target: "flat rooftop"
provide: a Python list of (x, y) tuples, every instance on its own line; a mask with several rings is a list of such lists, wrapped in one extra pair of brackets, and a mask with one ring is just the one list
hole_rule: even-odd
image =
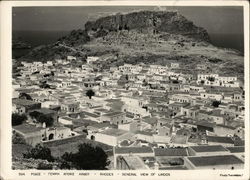
[(11, 127), (15, 130), (20, 132), (24, 134), (28, 133), (37, 132), (35, 131), (39, 131), (44, 128), (40, 127), (36, 127), (35, 125), (31, 125), (26, 123), (23, 123), (23, 124), (16, 126)]
[(80, 112), (87, 116), (95, 118), (99, 118), (100, 116), (93, 113), (91, 113), (86, 111), (82, 111)]
[(137, 156), (124, 156), (123, 159), (124, 159), (131, 170), (137, 170), (144, 169), (148, 169), (142, 160), (143, 159), (141, 159)]
[(37, 104), (42, 104), (40, 103), (29, 100), (23, 99), (12, 99), (12, 103), (14, 104), (26, 106), (29, 106)]
[(111, 124), (108, 122), (104, 122), (100, 123), (92, 121), (92, 123), (87, 127), (90, 127), (91, 129), (91, 127), (99, 129), (107, 127), (113, 127), (115, 126)]
[(176, 136), (172, 136), (171, 141), (176, 144), (186, 144), (187, 142), (188, 136), (178, 135), (174, 135)]
[(115, 129), (112, 128), (105, 130), (99, 133), (112, 136), (117, 136), (115, 137), (120, 136), (128, 132), (128, 131), (123, 130), (119, 129)]
[(153, 153), (153, 151), (151, 147), (116, 147), (114, 153), (117, 154), (122, 154), (137, 153)]
[(196, 122), (197, 127), (198, 126), (201, 126), (206, 127), (213, 128), (217, 125), (215, 123), (211, 123), (205, 120), (203, 120)]
[(228, 151), (227, 149), (220, 145), (206, 145), (202, 146), (192, 146), (188, 147), (190, 148), (197, 152), (213, 152), (224, 151)]
[(31, 111), (33, 112), (34, 111), (39, 112), (43, 114), (52, 114), (56, 113), (56, 111), (46, 108), (42, 108), (40, 109), (35, 109)]
[(123, 114), (124, 114), (126, 113), (122, 112), (118, 111), (120, 112), (112, 112), (104, 114), (103, 116), (110, 116), (108, 117), (120, 115)]
[(193, 157), (187, 157), (187, 159), (193, 163), (196, 167), (199, 166), (208, 166), (225, 165), (242, 164), (244, 164), (244, 162), (237, 157), (233, 155), (221, 155), (219, 156), (211, 156)]

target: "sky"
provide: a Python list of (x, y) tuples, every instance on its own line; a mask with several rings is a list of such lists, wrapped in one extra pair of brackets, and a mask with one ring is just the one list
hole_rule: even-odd
[(188, 19), (194, 22), (195, 25), (203, 27), (210, 33), (217, 34), (243, 34), (243, 8), (241, 7), (172, 7), (171, 6), (165, 7), (157, 7), (149, 6), (145, 7), (133, 6), (93, 6), (88, 7), (83, 7), (14, 7), (12, 13), (13, 20), (12, 23), (13, 31), (69, 31), (75, 29), (84, 28), (84, 24), (89, 20), (94, 20), (102, 16), (113, 14), (120, 12), (122, 13), (127, 12), (143, 10), (157, 10), (155, 9), (177, 10)]

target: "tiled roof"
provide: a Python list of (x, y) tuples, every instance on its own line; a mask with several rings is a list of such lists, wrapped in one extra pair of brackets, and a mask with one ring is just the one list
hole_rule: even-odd
[(188, 147), (190, 148), (197, 152), (213, 152), (224, 151), (228, 151), (227, 149), (220, 145), (208, 145), (210, 146), (206, 145), (202, 145), (204, 146), (192, 146)]
[(188, 160), (192, 162), (195, 166), (208, 166), (225, 165), (241, 164), (245, 163), (237, 157), (233, 155), (221, 155), (219, 156), (212, 156), (194, 157), (188, 157)]
[(234, 141), (229, 137), (214, 136), (207, 136), (207, 139), (208, 143), (211, 142), (225, 143), (234, 144)]
[(220, 124), (216, 125), (216, 127), (220, 127), (229, 129), (233, 130), (237, 129), (235, 127), (223, 125), (224, 124)]
[(228, 150), (232, 153), (241, 153), (245, 152), (245, 147), (243, 146), (238, 146), (234, 147), (227, 147)]
[(188, 156), (187, 150), (184, 148), (167, 148), (169, 149), (165, 148), (156, 148), (154, 149), (155, 155), (156, 156)]

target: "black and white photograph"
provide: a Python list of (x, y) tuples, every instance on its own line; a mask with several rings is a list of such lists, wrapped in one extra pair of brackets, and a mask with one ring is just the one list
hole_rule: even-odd
[(133, 176), (134, 170), (147, 170), (151, 172), (173, 172), (184, 170), (189, 173), (195, 170), (227, 170), (231, 171), (244, 170), (246, 161), (246, 129), (246, 109), (245, 96), (246, 92), (245, 59), (244, 29), (246, 25), (244, 21), (244, 6), (179, 6), (153, 5), (147, 6), (130, 4), (126, 5), (106, 6), (100, 5), (90, 6), (19, 6), (11, 8), (11, 87), (11, 136), (11, 170), (27, 170), (64, 170), (68, 172), (79, 170), (96, 170), (102, 172), (121, 170), (128, 172), (127, 176)]

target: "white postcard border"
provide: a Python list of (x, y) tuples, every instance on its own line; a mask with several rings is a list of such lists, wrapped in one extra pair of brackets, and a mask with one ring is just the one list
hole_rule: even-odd
[[(250, 110), (249, 103), (249, 3), (246, 1), (198, 1), (194, 0), (182, 1), (162, 1), (156, 0), (154, 1), (59, 1), (2, 1), (1, 6), (1, 74), (1, 120), (0, 133), (1, 141), (0, 145), (1, 149), (1, 155), (0, 172), (3, 179), (31, 179), (35, 178), (40, 179), (67, 179), (71, 178), (78, 179), (118, 179), (116, 178), (135, 179), (139, 178), (148, 179), (167, 179), (165, 178), (177, 179), (249, 179), (249, 108)], [(178, 170), (159, 170), (137, 171), (120, 171), (116, 170), (102, 171), (88, 171), (80, 170), (82, 171), (62, 170), (53, 171), (35, 170), (11, 170), (11, 122), (11, 111), (12, 103), (11, 105), (12, 90), (11, 71), (12, 67), (11, 60), (11, 33), (12, 35), (11, 22), (12, 15), (11, 8), (14, 6), (74, 6), (244, 6), (244, 47), (245, 54), (244, 58), (245, 82), (245, 107), (246, 111), (245, 118), (245, 148), (245, 157), (246, 157), (244, 170)], [(132, 172), (137, 174), (137, 176), (123, 176), (121, 172)], [(100, 176), (100, 172), (113, 173), (113, 176)], [(62, 175), (67, 172), (74, 172), (75, 176)], [(79, 173), (89, 172), (91, 174), (87, 176), (80, 176)], [(233, 175), (234, 174), (242, 174), (242, 176), (230, 176), (224, 177), (223, 174)], [(40, 172), (41, 176), (32, 176), (32, 173), (37, 173)], [(61, 176), (49, 174), (55, 172), (59, 172)], [(141, 176), (143, 172), (151, 174), (148, 176)], [(163, 176), (159, 176), (159, 173), (167, 173)], [(20, 172), (25, 174), (25, 176), (19, 175)]]

